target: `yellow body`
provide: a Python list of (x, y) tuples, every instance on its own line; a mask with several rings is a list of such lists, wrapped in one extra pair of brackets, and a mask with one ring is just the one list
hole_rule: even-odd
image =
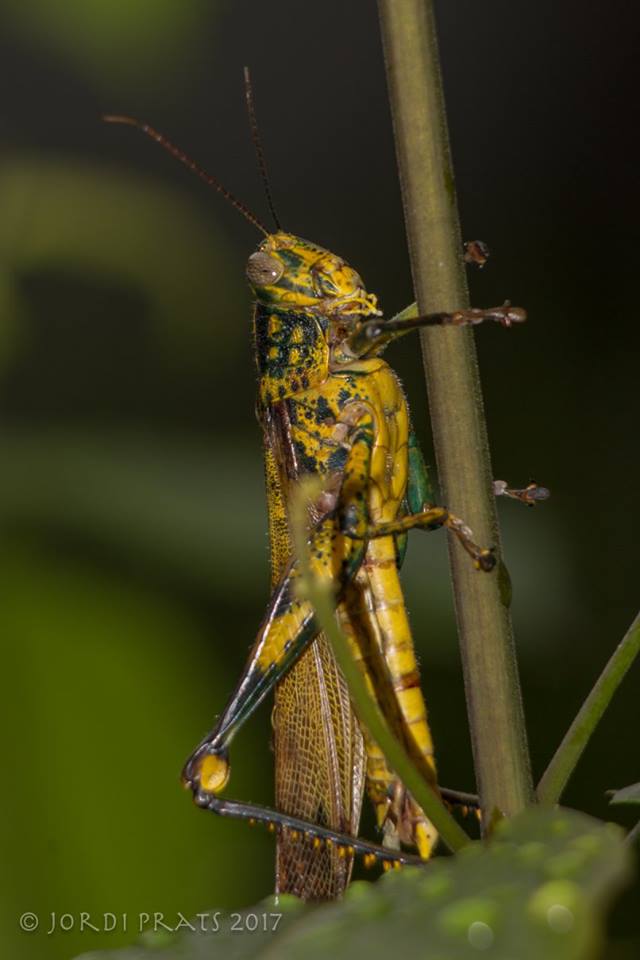
[[(358, 274), (337, 256), (287, 233), (269, 234), (249, 260), (247, 274), (256, 296), (254, 339), (259, 378), (258, 409), (264, 432), (273, 595), (244, 672), (219, 722), (187, 762), (183, 778), (203, 806), (228, 780), (227, 748), (235, 732), (276, 683), (273, 719), (276, 766), (277, 810), (356, 837), (365, 781), (387, 846), (412, 845), (427, 859), (437, 836), (434, 828), (387, 767), (381, 752), (354, 717), (346, 687), (326, 638), (316, 630), (313, 607), (296, 593), (297, 564), (292, 555), (289, 510), (293, 485), (306, 476), (320, 477), (322, 492), (309, 507), (310, 566), (313, 574), (331, 584), (337, 599), (337, 614), (371, 692), (423, 774), (436, 786), (433, 746), (399, 577), (400, 539), (413, 525), (431, 529), (452, 522), (445, 510), (411, 496), (410, 417), (398, 377), (380, 356), (383, 326), (375, 297), (367, 292)], [(282, 831), (278, 839), (277, 890), (310, 899), (329, 899), (341, 895), (351, 875), (352, 851)]]
[[(373, 524), (393, 522), (401, 515), (407, 490), (409, 415), (403, 391), (393, 370), (379, 357), (351, 360), (343, 355), (341, 338), (323, 337), (308, 354), (315, 363), (308, 363), (309, 387), (291, 391), (290, 380), (299, 374), (301, 332), (296, 326), (288, 339), (294, 345), (279, 381), (263, 370), (259, 388), (262, 401), (273, 401), (282, 382), (287, 383), (288, 427), (286, 441), (293, 452), (294, 469), (287, 470), (287, 457), (282, 455), (283, 436), (274, 437), (267, 417), (266, 440), (273, 587), (278, 582), (291, 555), (287, 518), (288, 489), (294, 477), (312, 472), (326, 477), (324, 509), (332, 509), (340, 493), (341, 470), (331, 468), (337, 453), (347, 445), (354, 412), (366, 407), (374, 420), (374, 439), (366, 496), (369, 521)], [(319, 804), (335, 813), (329, 822), (338, 829), (357, 829), (361, 788), (360, 733), (326, 639), (321, 635), (277, 686), (274, 716), (277, 807), (296, 815), (315, 818)], [(398, 574), (396, 542), (393, 535), (369, 540), (363, 562), (338, 609), (339, 620), (370, 686), (393, 726), (435, 785), (436, 777), (432, 742), (407, 615)], [(386, 836), (417, 845), (421, 856), (428, 857), (436, 836), (432, 826), (395, 781), (377, 746), (365, 732), (367, 790)], [(309, 274), (329, 268), (339, 296), (346, 316), (377, 314), (376, 299), (365, 292), (358, 275), (335, 257), (287, 236), (281, 249), (278, 234), (261, 245), (261, 250), (276, 258), (280, 249), (303, 256), (304, 291), (298, 293), (298, 308), (311, 306)], [(289, 864), (305, 858), (299, 846), (284, 842), (279, 853), (279, 888), (298, 890), (309, 878)], [(342, 886), (351, 865), (343, 865), (334, 878), (329, 864), (318, 864), (316, 883)], [(283, 327), (281, 315), (263, 312), (262, 321), (272, 337)], [(268, 300), (290, 304), (297, 294), (289, 289), (286, 301), (272, 284), (266, 288)], [(315, 770), (319, 757), (329, 770)], [(331, 895), (331, 891), (315, 889), (318, 896)], [(343, 312), (335, 326), (339, 329), (346, 317)], [(322, 788), (332, 797), (317, 797)], [(287, 632), (295, 633), (296, 621)]]

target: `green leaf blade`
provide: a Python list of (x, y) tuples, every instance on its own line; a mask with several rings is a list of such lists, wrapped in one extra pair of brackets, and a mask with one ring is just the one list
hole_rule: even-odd
[(470, 960), (485, 952), (494, 960), (589, 960), (601, 946), (607, 906), (630, 875), (631, 854), (621, 829), (573, 811), (530, 808), (512, 820), (499, 823), (490, 844), (472, 843), (454, 858), (437, 858), (423, 868), (410, 868), (388, 874), (377, 883), (354, 883), (341, 903), (318, 906), (303, 905), (286, 899), (265, 901), (240, 916), (286, 910), (275, 932), (186, 934), (170, 946), (151, 949), (142, 945), (123, 952), (87, 955), (81, 960), (199, 960), (218, 956), (240, 960), (259, 958), (266, 960), (323, 960), (329, 955), (335, 960), (366, 956), (371, 960), (388, 960), (389, 955), (426, 960)]

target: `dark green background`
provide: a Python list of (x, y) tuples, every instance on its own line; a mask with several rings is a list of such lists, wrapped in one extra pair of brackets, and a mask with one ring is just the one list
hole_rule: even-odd
[[(181, 763), (221, 707), (240, 670), (268, 597), (268, 556), (244, 263), (260, 237), (228, 205), (135, 131), (101, 125), (101, 112), (136, 113), (164, 131), (265, 217), (243, 103), (242, 66), (250, 64), (276, 201), (284, 226), (347, 257), (392, 313), (412, 299), (375, 5), (364, 0), (316, 3), (183, 0), (1, 0), (0, 316), (0, 629), (3, 670), (2, 904), (10, 957), (49, 959), (132, 940), (139, 911), (184, 912), (248, 904), (272, 889), (272, 842), (241, 824), (219, 822), (194, 809), (177, 782)], [(536, 511), (501, 503), (506, 554), (514, 583), (514, 613), (534, 768), (538, 776), (637, 607), (638, 332), (635, 288), (637, 165), (630, 112), (637, 85), (634, 5), (449, 1), (437, 4), (450, 125), (464, 236), (488, 241), (494, 259), (470, 280), (475, 305), (493, 305), (508, 297), (530, 310), (524, 329), (477, 331), (496, 477), (523, 484), (533, 476), (553, 489), (553, 500)], [(444, 783), (471, 789), (473, 778), (443, 536), (412, 536), (405, 578)], [(571, 783), (566, 802), (607, 818), (604, 791), (638, 780), (637, 666), (609, 711)], [(236, 742), (229, 795), (268, 802), (272, 795), (268, 709), (263, 709)], [(404, 380), (428, 459), (432, 461), (417, 341), (411, 338), (388, 354)], [(78, 913), (128, 912), (130, 933), (46, 935), (50, 911)], [(633, 892), (628, 893), (613, 918), (617, 957), (633, 956)], [(42, 916), (38, 933), (20, 934), (16, 918), (28, 909)]]

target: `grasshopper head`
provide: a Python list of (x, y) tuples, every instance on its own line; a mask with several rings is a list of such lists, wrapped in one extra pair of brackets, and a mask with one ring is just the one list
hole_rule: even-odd
[(258, 301), (267, 306), (279, 306), (292, 309), (301, 308), (329, 317), (345, 317), (380, 316), (375, 295), (368, 294), (360, 277), (345, 261), (326, 250), (293, 235), (280, 231), (266, 237), (256, 252), (248, 258), (247, 277)]

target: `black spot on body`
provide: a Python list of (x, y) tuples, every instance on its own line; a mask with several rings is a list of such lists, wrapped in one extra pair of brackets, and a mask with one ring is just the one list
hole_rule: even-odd
[(330, 454), (327, 463), (328, 471), (341, 470), (344, 468), (348, 456), (348, 452), (344, 447), (339, 447)]
[(294, 446), (298, 462), (304, 472), (313, 473), (318, 472), (318, 463), (317, 458), (308, 453), (303, 443), (299, 441), (295, 441)]
[(315, 417), (316, 423), (320, 424), (329, 418), (333, 418), (333, 412), (328, 402), (325, 397), (321, 396), (317, 398), (316, 407), (316, 413)]
[(322, 420), (327, 414), (331, 412), (331, 408), (327, 400), (324, 396), (321, 395), (317, 397), (316, 404), (316, 410), (317, 416)]

